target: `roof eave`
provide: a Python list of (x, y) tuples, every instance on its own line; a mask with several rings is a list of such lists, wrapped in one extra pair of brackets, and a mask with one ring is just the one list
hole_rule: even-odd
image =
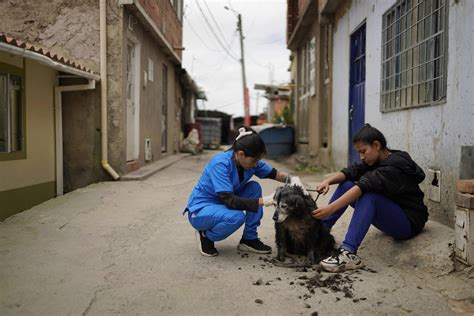
[(100, 76), (95, 74), (72, 67), (53, 60), (50, 58), (44, 55), (22, 48), (6, 43), (0, 42), (0, 50), (9, 53), (27, 58), (32, 59), (40, 63), (60, 71), (70, 74), (76, 75), (85, 78), (97, 81), (100, 81)]

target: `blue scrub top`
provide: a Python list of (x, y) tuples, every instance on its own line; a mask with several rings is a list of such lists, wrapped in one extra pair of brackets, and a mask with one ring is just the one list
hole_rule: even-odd
[(272, 170), (272, 167), (260, 160), (255, 168), (248, 169), (244, 169), (244, 178), (242, 182), (239, 181), (238, 171), (233, 159), (234, 153), (233, 149), (220, 153), (213, 158), (206, 166), (197, 184), (194, 188), (188, 201), (187, 208), (191, 213), (196, 211), (208, 205), (223, 204), (219, 196), (218, 192), (231, 192), (235, 193), (241, 189), (250, 179), (254, 175), (260, 178), (267, 177)]

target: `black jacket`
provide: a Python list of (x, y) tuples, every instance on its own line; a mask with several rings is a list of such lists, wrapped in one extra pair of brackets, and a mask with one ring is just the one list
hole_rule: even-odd
[(419, 234), (428, 218), (428, 213), (427, 208), (423, 202), (424, 194), (419, 187), (419, 183), (423, 181), (425, 177), (423, 170), (412, 160), (407, 152), (395, 150), (390, 150), (391, 154), (383, 161), (377, 165), (371, 166), (364, 163), (356, 164), (342, 170), (347, 180), (353, 181), (359, 186), (363, 193), (368, 192), (372, 192), (381, 194), (387, 197), (399, 205), (404, 211), (410, 221), (413, 235)]

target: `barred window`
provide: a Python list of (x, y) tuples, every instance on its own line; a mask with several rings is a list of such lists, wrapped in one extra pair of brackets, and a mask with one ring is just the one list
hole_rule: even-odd
[(24, 120), (23, 107), (23, 84), (21, 70), (9, 65), (0, 63), (0, 158), (5, 157), (5, 154), (21, 152), (23, 151)]
[(383, 16), (382, 33), (382, 58), (381, 81), (381, 111), (385, 112), (435, 104), (443, 101), (446, 96), (447, 11), (448, 7), (447, 0), (397, 0), (396, 4), (389, 9)]

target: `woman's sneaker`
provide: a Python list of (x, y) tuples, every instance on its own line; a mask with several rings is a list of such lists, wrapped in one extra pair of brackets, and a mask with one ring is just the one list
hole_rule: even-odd
[(261, 254), (268, 254), (272, 252), (272, 248), (270, 246), (266, 245), (258, 239), (249, 240), (241, 239), (238, 246), (237, 247), (238, 250), (246, 252), (251, 252)]
[(218, 254), (218, 252), (214, 245), (214, 242), (207, 238), (204, 231), (197, 231), (196, 229), (196, 237), (198, 245), (198, 248), (200, 252), (203, 256), (211, 257), (219, 255)]
[(331, 272), (341, 272), (347, 270), (353, 270), (361, 268), (364, 266), (359, 256), (341, 247), (340, 247), (337, 252), (333, 255), (325, 259), (320, 262), (320, 266), (326, 271)]

